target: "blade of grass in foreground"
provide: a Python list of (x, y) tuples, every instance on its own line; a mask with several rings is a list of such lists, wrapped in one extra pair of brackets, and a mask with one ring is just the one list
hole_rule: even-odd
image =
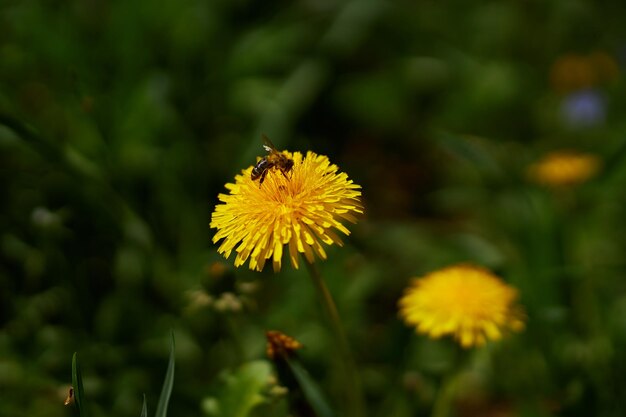
[(170, 351), (168, 367), (166, 373), (162, 389), (157, 406), (155, 417), (167, 417), (167, 409), (173, 386), (174, 381), (175, 359), (175, 344), (174, 335), (171, 331)]
[(143, 396), (143, 404), (141, 413), (140, 417), (147, 417), (147, 407), (145, 393)]
[(84, 391), (83, 387), (82, 378), (79, 365), (77, 359), (77, 353), (75, 352), (72, 359), (72, 383), (74, 390), (75, 401), (80, 417), (88, 417), (88, 413), (84, 401)]
[(306, 399), (317, 415), (319, 417), (335, 417), (333, 412), (322, 393), (320, 389), (307, 372), (298, 361), (291, 358), (285, 358), (288, 365), (291, 371), (298, 382)]

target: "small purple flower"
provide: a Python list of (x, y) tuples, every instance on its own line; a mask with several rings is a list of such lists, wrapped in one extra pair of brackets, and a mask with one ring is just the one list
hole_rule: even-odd
[(566, 126), (573, 129), (586, 128), (597, 126), (604, 123), (606, 115), (606, 101), (603, 95), (599, 91), (590, 89), (580, 90), (569, 94), (561, 101), (561, 117)]

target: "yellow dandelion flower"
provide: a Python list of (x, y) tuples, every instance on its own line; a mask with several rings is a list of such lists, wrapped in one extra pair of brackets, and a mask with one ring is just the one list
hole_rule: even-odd
[(557, 92), (564, 93), (590, 88), (602, 83), (608, 83), (618, 78), (619, 74), (619, 66), (614, 57), (603, 51), (597, 51), (588, 55), (570, 54), (564, 55), (558, 58), (553, 64), (550, 71), (550, 80), (553, 87)]
[(574, 54), (569, 54), (562, 56), (555, 61), (552, 66), (550, 75), (552, 86), (559, 92), (565, 93), (591, 87), (597, 83), (597, 76), (591, 61), (585, 56)]
[(548, 154), (528, 168), (528, 175), (531, 180), (543, 185), (556, 187), (580, 184), (592, 178), (600, 170), (600, 161), (595, 155), (574, 152), (574, 151), (555, 151)]
[(498, 341), (507, 330), (519, 331), (524, 327), (522, 310), (515, 304), (518, 294), (516, 289), (506, 284), (488, 270), (474, 265), (460, 264), (432, 272), (421, 278), (415, 279), (399, 302), (400, 314), (408, 326), (416, 326), (416, 331), (437, 338), (446, 335), (453, 335), (464, 348), (483, 345), (487, 339)]
[(280, 270), (284, 244), (288, 246), (289, 257), (293, 266), (298, 269), (299, 254), (303, 254), (307, 261), (312, 263), (316, 256), (325, 260), (327, 256), (321, 243), (343, 245), (335, 229), (348, 236), (350, 232), (341, 222), (345, 220), (356, 223), (356, 214), (363, 213), (360, 188), (324, 156), (309, 152), (304, 156), (299, 152), (282, 151), (282, 154), (293, 160), (294, 166), (286, 176), (278, 169), (271, 169), (262, 184), (251, 179), (252, 165), (235, 177), (235, 183), (225, 184), (230, 194), (219, 194), (218, 198), (223, 204), (217, 205), (211, 219), (210, 227), (218, 229), (213, 242), (223, 239), (218, 251), (228, 258), (232, 252), (236, 251), (235, 266), (241, 266), (249, 260), (249, 269), (261, 271), (270, 257), (275, 271)]

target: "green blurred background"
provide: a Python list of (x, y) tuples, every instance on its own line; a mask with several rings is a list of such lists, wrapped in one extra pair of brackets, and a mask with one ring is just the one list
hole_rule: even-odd
[[(356, 357), (370, 417), (428, 415), (442, 377), (453, 367), (454, 344), (418, 336), (398, 320), (396, 304), (410, 278), (456, 262), (469, 261), (489, 267), (519, 289), (529, 319), (525, 332), (474, 352), (462, 376), (454, 406), (458, 416), (626, 416), (626, 167), (626, 87), (622, 74), (626, 60), (626, 7), (622, 1), (442, 1), (319, 0), (256, 2), (246, 0), (76, 1), (42, 0), (0, 0), (0, 416), (67, 417), (74, 411), (62, 405), (71, 379), (71, 356), (78, 351), (93, 416), (138, 416), (144, 392), (153, 411), (167, 363), (169, 328), (177, 335), (176, 374), (170, 416), (287, 416), (286, 399), (268, 379), (271, 367), (264, 359), (264, 330), (279, 329), (303, 342), (302, 361), (334, 405), (342, 401), (336, 353), (307, 272), (287, 267), (278, 274), (237, 269), (217, 254), (209, 219), (223, 185), (262, 154), (260, 135), (265, 132), (279, 148), (325, 154), (362, 187), (366, 213), (343, 248), (331, 248), (320, 268), (337, 301)], [(525, 169), (544, 153), (561, 147), (591, 153), (603, 160), (601, 173), (583, 185), (554, 190), (528, 182)], [(260, 404), (242, 407), (244, 392), (259, 394)]]

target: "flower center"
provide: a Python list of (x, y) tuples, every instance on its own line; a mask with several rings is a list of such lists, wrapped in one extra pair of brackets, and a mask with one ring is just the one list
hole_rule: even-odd
[(280, 215), (284, 216), (286, 215), (290, 215), (294, 212), (295, 208), (293, 204), (292, 205), (290, 200), (289, 203), (285, 202), (279, 205), (279, 211)]

